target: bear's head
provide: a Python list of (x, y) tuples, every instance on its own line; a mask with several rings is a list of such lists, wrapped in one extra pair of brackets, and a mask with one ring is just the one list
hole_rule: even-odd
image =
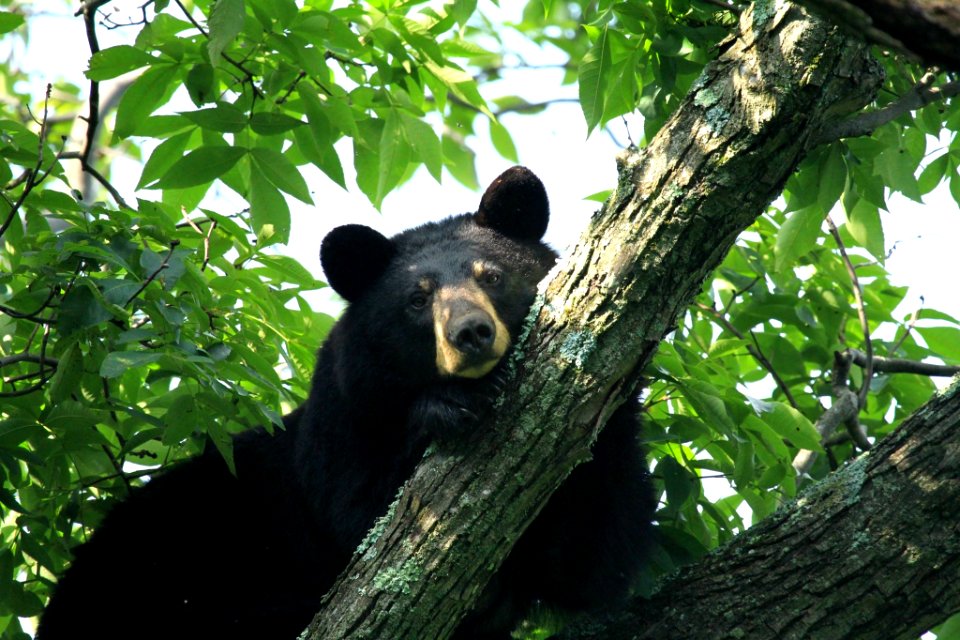
[(351, 304), (338, 324), (351, 334), (348, 340), (353, 345), (361, 343), (382, 374), (392, 374), (412, 385), (426, 384), (438, 378), (481, 378), (499, 364), (518, 334), (535, 296), (537, 285), (553, 265), (557, 255), (541, 241), (549, 219), (548, 199), (542, 182), (527, 168), (516, 166), (503, 173), (486, 189), (476, 213), (459, 215), (411, 229), (389, 238), (362, 224), (336, 227), (322, 242), (321, 260), (329, 285)]

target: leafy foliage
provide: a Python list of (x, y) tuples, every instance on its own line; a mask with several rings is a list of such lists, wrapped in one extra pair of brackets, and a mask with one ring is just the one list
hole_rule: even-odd
[[(740, 5), (686, 0), (636, 2), (532, 1), (515, 23), (496, 23), (471, 0), (426, 4), (379, 1), (335, 5), (325, 0), (199, 0), (192, 4), (157, 0), (127, 29), (128, 41), (93, 52), (86, 75), (92, 86), (117, 78), (129, 83), (111, 116), (75, 148), (65, 142), (89, 92), (60, 81), (46, 96), (23, 93), (28, 77), (12, 59), (0, 64), (0, 241), (0, 632), (3, 638), (25, 638), (20, 619), (38, 615), (55, 577), (110, 505), (147, 477), (212, 443), (230, 461), (230, 434), (257, 425), (278, 426), (279, 415), (305, 397), (315, 350), (334, 320), (311, 309), (304, 294), (325, 285), (273, 245), (287, 242), (290, 230), (288, 197), (310, 204), (316, 199), (299, 171), (310, 164), (347, 188), (343, 161), (352, 157), (357, 187), (377, 206), (422, 165), (438, 180), (444, 169), (467, 186), (477, 187), (472, 141), (479, 121), (488, 120), (492, 145), (505, 159), (516, 160), (516, 147), (496, 113), (542, 109), (516, 96), (486, 97), (488, 85), (503, 76), (507, 30), (565, 55), (565, 83), (577, 83), (587, 128), (594, 131), (623, 114), (640, 112), (647, 141), (661, 128), (736, 22)], [(960, 203), (960, 105), (952, 98), (892, 118), (869, 135), (826, 141), (790, 180), (781, 199), (741, 239), (655, 359), (645, 397), (656, 481), (662, 493), (656, 561), (640, 590), (648, 592), (657, 576), (694, 560), (795, 496), (805, 481), (792, 467), (799, 449), (823, 451), (808, 474), (817, 479), (858, 452), (848, 437), (823, 442), (813, 426), (831, 403), (833, 352), (870, 345), (877, 355), (960, 364), (960, 324), (934, 309), (904, 309), (905, 289), (892, 285), (884, 264), (890, 245), (883, 228), (891, 192), (918, 201), (942, 185)], [(860, 421), (870, 439), (881, 437), (929, 397), (935, 386), (925, 375), (879, 373), (872, 378)], [(102, 148), (141, 161), (137, 202), (128, 204), (110, 187), (110, 162), (95, 151)], [(883, 56), (889, 80), (873, 111), (884, 112), (919, 81), (920, 71), (895, 56)], [(31, 34), (30, 6), (0, 0), (0, 31), (18, 39)], [(240, 196), (249, 208), (228, 214), (214, 194), (222, 187)], [(103, 187), (94, 201), (69, 170), (78, 164)], [(863, 287), (866, 336), (844, 253)], [(823, 223), (829, 214), (840, 222), (836, 236)], [(864, 385), (862, 369), (853, 367), (851, 384)]]

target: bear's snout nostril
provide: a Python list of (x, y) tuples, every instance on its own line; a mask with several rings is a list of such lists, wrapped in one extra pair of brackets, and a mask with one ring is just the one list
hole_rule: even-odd
[(481, 354), (492, 346), (495, 336), (495, 328), (492, 322), (488, 318), (475, 316), (463, 319), (458, 325), (454, 334), (453, 344), (460, 352), (471, 354)]

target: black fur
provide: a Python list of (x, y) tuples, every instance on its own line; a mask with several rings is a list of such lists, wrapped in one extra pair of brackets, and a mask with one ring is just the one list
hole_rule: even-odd
[[(500, 369), (478, 380), (438, 376), (431, 314), (411, 304), (411, 293), (426, 276), (439, 286), (470, 277), (476, 259), (495, 266), (502, 276), (482, 287), (514, 339), (534, 298), (536, 285), (554, 263), (555, 254), (540, 241), (549, 213), (542, 185), (530, 171), (517, 167), (500, 178), (484, 196), (484, 216), (461, 215), (410, 230), (388, 240), (371, 230), (352, 226), (332, 233), (323, 244), (323, 263), (332, 286), (352, 302), (321, 347), (308, 401), (284, 419), (285, 429), (273, 436), (255, 429), (235, 441), (236, 478), (230, 474), (217, 452), (209, 452), (157, 478), (112, 510), (90, 540), (76, 549), (75, 562), (60, 582), (41, 621), (37, 640), (76, 638), (124, 639), (297, 638), (374, 520), (382, 514), (431, 441), (456, 443), (479, 424), (499, 389)], [(535, 602), (576, 611), (612, 604), (625, 597), (641, 564), (654, 506), (632, 403), (616, 412), (594, 447), (594, 460), (577, 468), (520, 540), (474, 611), (459, 627), (457, 638), (504, 638)]]

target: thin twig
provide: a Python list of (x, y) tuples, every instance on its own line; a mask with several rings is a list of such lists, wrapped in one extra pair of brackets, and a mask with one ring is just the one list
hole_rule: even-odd
[(123, 307), (129, 306), (162, 271), (168, 268), (168, 264), (176, 247), (180, 244), (180, 240), (174, 240), (170, 242), (169, 251), (155, 271), (151, 273), (138, 289), (128, 298)]
[[(45, 325), (38, 359), (40, 380), (36, 383), (26, 388), (9, 392), (0, 392), (0, 396), (5, 398), (22, 396), (30, 394), (41, 389), (53, 376), (51, 372), (55, 371), (55, 367), (47, 367), (50, 360), (46, 355), (50, 332), (50, 325)], [(29, 342), (27, 347), (29, 349)]]
[(854, 267), (846, 251), (838, 230), (831, 218), (828, 214), (826, 220), (830, 232), (838, 246), (841, 256), (851, 280), (852, 287), (864, 340), (864, 349), (866, 356), (866, 361), (864, 366), (863, 383), (858, 394), (858, 406), (861, 408), (865, 407), (870, 384), (873, 374), (873, 350), (868, 320), (861, 286)]
[[(125, 486), (128, 494), (132, 489), (130, 481), (123, 469), (123, 460), (116, 457), (107, 444), (102, 444), (101, 448)], [(111, 395), (109, 383), (107, 377), (101, 377), (103, 391), (105, 400), (109, 403), (111, 402)], [(119, 424), (118, 416), (114, 408), (111, 405), (110, 414), (114, 424)], [(117, 434), (122, 448), (125, 442), (121, 435)]]
[(58, 292), (58, 287), (51, 287), (50, 293), (41, 305), (34, 312), (20, 312), (10, 307), (4, 305), (0, 305), (0, 311), (9, 316), (16, 319), (24, 319), (41, 324), (46, 323), (52, 323), (53, 319), (40, 317), (38, 314), (50, 307), (50, 303)]
[[(245, 79), (248, 81), (254, 93), (254, 97), (264, 98), (264, 95), (256, 85), (254, 74), (245, 68), (242, 63), (235, 60), (225, 52), (221, 52), (221, 57), (244, 74)], [(209, 39), (209, 34), (204, 28), (193, 16), (181, 0), (174, 0), (175, 4), (179, 7), (189, 21), (205, 38)]]
[(903, 333), (889, 350), (888, 353), (894, 354), (899, 350), (903, 343), (910, 334), (915, 326), (919, 318), (919, 314), (923, 307), (924, 299), (921, 295), (921, 306), (913, 311), (907, 325), (904, 333)]
[(48, 125), (47, 121), (48, 111), (48, 105), (52, 89), (52, 85), (48, 83), (46, 86), (43, 116), (39, 123), (41, 128), (38, 137), (38, 157), (35, 167), (26, 171), (25, 183), (18, 199), (11, 207), (6, 218), (0, 228), (0, 238), (18, 217), (19, 210), (32, 190), (39, 184), (38, 176), (46, 177), (49, 173), (41, 174), (44, 156), (44, 150)]
[[(791, 392), (786, 384), (776, 371), (772, 364), (765, 356), (760, 349), (755, 335), (751, 331), (751, 337), (755, 345), (746, 344), (746, 348), (752, 357), (757, 360), (766, 371), (770, 374), (778, 388), (784, 395), (789, 403), (793, 408), (798, 409), (798, 406)], [(696, 307), (709, 313), (716, 318), (725, 329), (741, 340), (746, 340), (746, 337), (715, 308), (702, 303), (697, 303)]]

